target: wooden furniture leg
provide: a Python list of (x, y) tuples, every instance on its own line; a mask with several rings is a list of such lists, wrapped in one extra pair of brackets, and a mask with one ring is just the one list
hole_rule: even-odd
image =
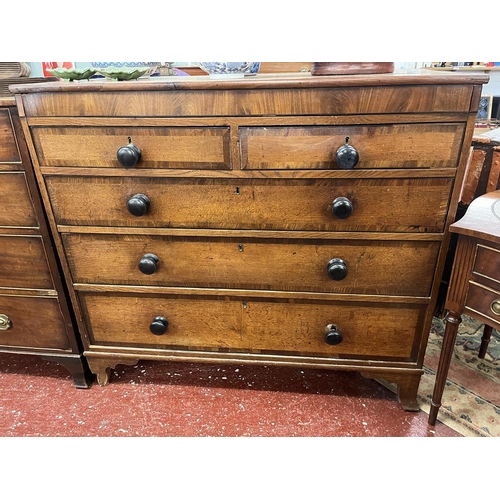
[(43, 355), (42, 360), (57, 362), (69, 371), (72, 376), (75, 387), (86, 389), (90, 387), (95, 378), (91, 372), (86, 361), (82, 356), (64, 357), (59, 356)]
[(491, 337), (493, 328), (489, 325), (485, 325), (483, 331), (480, 348), (479, 347), (479, 352), (478, 356), (480, 359), (484, 359)]
[(111, 374), (111, 370), (115, 368), (119, 364), (131, 366), (135, 365), (139, 362), (139, 358), (117, 357), (107, 357), (101, 356), (97, 357), (91, 356), (87, 356), (87, 360), (91, 371), (97, 377), (97, 382), (100, 386), (104, 386), (108, 385)]
[(445, 317), (446, 325), (443, 341), (442, 350), (439, 362), (429, 415), (428, 423), (431, 425), (435, 425), (439, 409), (441, 405), (441, 401), (446, 381), (449, 368), (455, 345), (458, 330), (461, 320), (461, 315), (450, 310)]

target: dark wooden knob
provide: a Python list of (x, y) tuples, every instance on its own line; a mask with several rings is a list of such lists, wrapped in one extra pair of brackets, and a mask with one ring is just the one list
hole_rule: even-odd
[(120, 164), (125, 167), (128, 168), (135, 166), (141, 159), (141, 150), (136, 146), (132, 142), (132, 138), (128, 137), (129, 143), (125, 146), (118, 149), (117, 154), (117, 158)]
[(157, 270), (159, 259), (156, 255), (151, 253), (146, 253), (140, 260), (138, 264), (138, 268), (143, 274), (150, 275), (156, 272)]
[(166, 331), (167, 330), (169, 325), (169, 321), (164, 317), (160, 316), (156, 316), (150, 325), (150, 331), (155, 335), (163, 335)]
[(336, 153), (336, 161), (338, 165), (341, 169), (351, 169), (355, 167), (359, 160), (359, 155), (356, 149), (348, 143), (349, 141), (349, 137), (345, 137), (345, 144), (338, 149)]
[(150, 199), (146, 195), (142, 194), (136, 194), (129, 199), (126, 206), (129, 213), (137, 217), (145, 215), (148, 211), (150, 207)]
[(347, 276), (348, 272), (347, 266), (343, 260), (339, 258), (334, 258), (329, 261), (327, 265), (327, 270), (329, 277), (333, 280), (339, 281), (344, 279)]
[(325, 332), (324, 339), (327, 344), (332, 345), (336, 345), (340, 344), (343, 340), (343, 337), (337, 325), (333, 324), (330, 324), (325, 327)]
[(338, 219), (346, 219), (352, 215), (353, 209), (353, 205), (351, 201), (345, 197), (338, 197), (333, 201), (331, 210), (334, 217)]

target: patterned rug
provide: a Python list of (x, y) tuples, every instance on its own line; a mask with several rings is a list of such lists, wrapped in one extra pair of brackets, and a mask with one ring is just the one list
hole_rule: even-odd
[[(482, 334), (483, 324), (463, 314), (459, 328), (453, 357), (451, 363), (439, 413), (438, 419), (464, 436), (474, 436), (495, 437), (500, 436), (500, 334), (494, 329), (488, 350), (484, 359), (477, 358)], [(418, 398), (421, 409), (428, 414), (429, 410), (444, 332), (444, 320), (434, 317), (424, 363), (425, 372), (421, 379)]]

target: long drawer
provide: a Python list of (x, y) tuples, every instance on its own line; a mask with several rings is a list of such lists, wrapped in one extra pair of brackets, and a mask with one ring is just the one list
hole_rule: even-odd
[[(298, 302), (240, 299), (225, 297), (196, 297), (153, 295), (134, 296), (111, 293), (104, 294), (78, 293), (88, 320), (91, 347), (102, 345), (139, 348), (206, 350), (261, 353), (292, 353), (306, 356), (388, 358), (407, 360), (414, 358), (419, 340), (415, 335), (422, 323), (425, 306), (400, 304), (388, 305), (317, 302)], [(329, 326), (335, 324), (342, 337), (341, 343), (335, 345), (326, 344), (325, 335), (332, 330)], [(151, 333), (151, 325), (154, 321), (157, 327), (163, 318), (168, 321), (165, 333)]]
[(59, 306), (57, 297), (39, 297), (4, 295), (0, 295), (0, 313), (1, 317), (0, 338), (0, 347), (4, 346), (64, 350), (71, 349), (66, 332), (66, 327)]
[(344, 240), (315, 240), (236, 238), (216, 238), (90, 234), (67, 233), (62, 235), (74, 283), (120, 284), (162, 286), (240, 288), (272, 290), (423, 296), (429, 295), (440, 242)]
[[(121, 88), (101, 92), (101, 84), (89, 92), (52, 92), (23, 94), (23, 105), (27, 116), (102, 117), (161, 117), (266, 116), (357, 115), (365, 113), (382, 114), (407, 113), (469, 112), (472, 93), (472, 89), (468, 82), (462, 85), (433, 84), (392, 86), (392, 84), (379, 86), (353, 84), (335, 88), (328, 88), (320, 83), (325, 88), (287, 88), (288, 84), (284, 79), (278, 86), (273, 82), (273, 88), (203, 90), (203, 83), (196, 89), (197, 81), (186, 83), (193, 86), (192, 90), (176, 91), (177, 82), (170, 82), (171, 88), (167, 88), (160, 83), (153, 90), (137, 85), (137, 89), (126, 91)], [(157, 85), (155, 81), (147, 82), (148, 88)]]
[[(348, 231), (435, 232), (442, 232), (453, 182), (451, 178), (395, 179), (312, 179), (308, 180), (290, 179), (212, 179), (83, 177), (46, 176), (46, 182), (55, 216), (58, 224), (108, 226), (252, 229)], [(149, 209), (141, 216), (132, 215), (127, 208), (128, 202), (138, 194), (145, 195), (149, 201)], [(338, 204), (352, 204), (352, 214), (340, 219), (336, 212)]]

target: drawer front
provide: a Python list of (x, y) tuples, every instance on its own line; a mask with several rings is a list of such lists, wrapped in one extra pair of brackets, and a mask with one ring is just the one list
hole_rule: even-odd
[[(123, 284), (186, 287), (207, 287), (343, 293), (357, 293), (420, 296), (428, 297), (440, 242), (374, 241), (275, 240), (238, 238), (190, 238), (147, 236), (129, 236), (67, 233), (62, 235), (74, 283)], [(328, 266), (332, 259), (342, 259), (331, 264), (333, 278), (329, 277)], [(147, 271), (154, 274), (143, 274), (138, 267), (141, 261)], [(158, 258), (158, 262), (146, 254), (153, 254)]]
[(24, 173), (20, 172), (16, 173), (0, 172), (0, 198), (3, 208), (0, 212), (0, 226), (9, 227), (13, 226), (22, 227), (37, 227), (38, 224), (26, 182)]
[(409, 168), (432, 168), (457, 167), (460, 155), (465, 124), (413, 124), (331, 127), (252, 127), (240, 129), (242, 156), (242, 169), (339, 169), (336, 159), (337, 150), (346, 143), (355, 148), (359, 155), (359, 161), (354, 169)]
[(32, 135), (40, 166), (108, 167), (126, 170), (117, 160), (117, 150), (129, 144), (129, 137), (141, 152), (141, 159), (134, 169), (149, 168), (215, 169), (230, 169), (229, 129), (225, 127), (156, 127), (136, 127), (132, 128), (116, 127), (64, 127), (58, 128), (32, 127)]
[(484, 245), (477, 245), (476, 258), (474, 263), (473, 272), (474, 279), (483, 282), (500, 293), (500, 251)]
[[(136, 297), (117, 294), (105, 294), (79, 293), (80, 299), (88, 318), (91, 345), (118, 345), (122, 347), (203, 350), (230, 352), (275, 353), (332, 357), (383, 357), (407, 360), (415, 356), (418, 332), (423, 320), (425, 306), (412, 306), (401, 304), (390, 306), (319, 302), (299, 303), (299, 302), (233, 299), (228, 297), (177, 297), (154, 295)], [(344, 340), (338, 345), (330, 345), (325, 342), (325, 326), (336, 323)], [(157, 335), (151, 333), (150, 326), (155, 317), (164, 317), (169, 321), (165, 334)]]
[(17, 163), (21, 161), (16, 139), (14, 133), (10, 111), (7, 109), (0, 109), (0, 163)]
[(496, 328), (500, 325), (500, 292), (474, 283), (469, 283), (469, 287), (465, 305), (465, 311), (471, 313), (476, 313), (472, 315), (483, 317), (491, 323), (497, 325)]
[(44, 250), (41, 237), (37, 236), (32, 237), (20, 236), (0, 235), (0, 287), (43, 289), (52, 289), (53, 285)]
[[(85, 225), (108, 226), (295, 230), (419, 232), (442, 232), (453, 181), (447, 178), (405, 179), (378, 179), (270, 180), (254, 179), (224, 180), (190, 179), (81, 177), (47, 176), (46, 183), (57, 222), (64, 225)], [(150, 208), (144, 216), (134, 216), (127, 211), (127, 202), (137, 194), (145, 194), (150, 201)], [(352, 215), (344, 219), (337, 218), (332, 212), (344, 196), (352, 206)]]
[(7, 295), (0, 295), (0, 314), (2, 318), (0, 330), (0, 346), (36, 348), (45, 349), (58, 349), (65, 350), (70, 349), (69, 341), (65, 332), (64, 321), (58, 305), (57, 298), (41, 297), (26, 297)]
[(188, 90), (150, 91), (143, 89), (139, 92), (92, 92), (88, 93), (64, 92), (31, 93), (22, 95), (26, 116), (31, 116), (99, 117), (107, 116), (122, 117), (147, 117), (258, 116), (270, 115), (285, 116), (338, 115), (412, 113), (469, 112), (473, 87), (467, 83), (463, 85), (425, 85), (377, 86), (346, 86), (339, 88), (285, 88), (274, 88), (270, 89)]

